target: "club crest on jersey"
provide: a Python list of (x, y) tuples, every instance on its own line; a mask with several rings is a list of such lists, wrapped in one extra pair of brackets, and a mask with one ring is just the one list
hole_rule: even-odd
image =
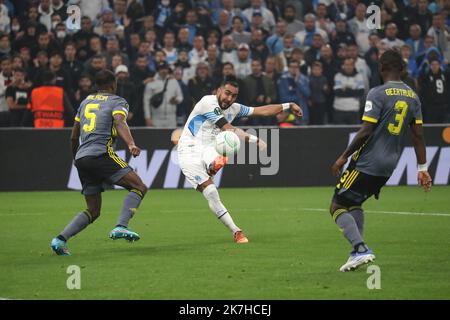
[(371, 111), (372, 109), (372, 102), (370, 101), (366, 101), (365, 107), (364, 111), (367, 112)]
[(218, 107), (217, 106), (214, 110), (214, 113), (219, 116), (222, 115), (222, 110)]

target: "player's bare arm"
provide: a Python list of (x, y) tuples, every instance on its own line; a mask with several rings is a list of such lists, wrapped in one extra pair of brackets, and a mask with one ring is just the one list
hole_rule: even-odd
[(296, 104), (291, 102), (292, 103), (274, 104), (268, 105), (255, 108), (251, 116), (256, 116), (254, 117), (263, 116), (274, 116), (284, 111), (290, 110), (295, 116), (301, 117), (303, 114), (301, 107)]
[(331, 168), (332, 173), (337, 177), (340, 175), (340, 171), (342, 167), (347, 161), (348, 157), (352, 155), (356, 151), (363, 146), (366, 141), (370, 137), (376, 126), (376, 124), (367, 121), (363, 121), (363, 123), (361, 127), (350, 144), (343, 153), (336, 161)]
[(414, 147), (416, 155), (418, 166), (418, 184), (420, 187), (424, 187), (425, 192), (429, 192), (431, 187), (432, 181), (431, 177), (427, 171), (426, 150), (423, 132), (423, 128), (421, 124), (417, 124), (413, 123), (410, 128), (411, 128), (411, 132), (412, 140)]
[(74, 121), (74, 125), (72, 129), (71, 136), (71, 146), (73, 158), (75, 159), (75, 156), (77, 152), (79, 146), (80, 128), (80, 124), (78, 121)]
[(140, 148), (136, 146), (125, 118), (122, 114), (119, 113), (114, 115), (114, 123), (116, 128), (119, 135), (124, 141), (127, 145), (132, 156), (135, 157), (139, 155), (140, 153)]
[(240, 139), (250, 143), (257, 143), (260, 150), (264, 150), (267, 148), (267, 144), (261, 139), (255, 136), (251, 135), (247, 133), (241, 129), (234, 126), (227, 122), (221, 127), (222, 132), (223, 131), (231, 131), (235, 133)]

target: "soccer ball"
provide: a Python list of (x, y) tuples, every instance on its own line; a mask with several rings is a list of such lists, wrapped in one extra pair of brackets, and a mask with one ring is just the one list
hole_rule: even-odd
[(216, 137), (215, 148), (218, 153), (224, 156), (232, 156), (237, 153), (240, 147), (240, 140), (239, 138), (234, 132), (230, 131), (221, 131)]

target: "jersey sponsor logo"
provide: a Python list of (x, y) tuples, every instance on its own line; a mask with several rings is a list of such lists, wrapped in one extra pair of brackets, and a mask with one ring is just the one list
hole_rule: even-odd
[(373, 107), (373, 105), (371, 101), (366, 101), (365, 107), (364, 111), (367, 112), (371, 111)]
[(221, 111), (220, 107), (216, 107), (214, 110), (214, 113), (219, 116), (222, 115), (222, 109)]

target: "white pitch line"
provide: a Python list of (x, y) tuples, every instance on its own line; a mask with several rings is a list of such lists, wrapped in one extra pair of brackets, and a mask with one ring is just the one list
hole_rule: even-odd
[[(370, 213), (380, 213), (400, 215), (405, 215), (428, 216), (441, 216), (450, 217), (450, 213), (434, 212), (427, 213), (423, 212), (406, 212), (388, 211), (368, 210), (364, 210), (365, 212)], [(297, 208), (277, 208), (278, 211), (309, 211), (328, 212), (328, 209), (320, 208)], [(231, 211), (246, 212), (258, 212), (267, 211), (267, 209), (255, 208), (235, 208)], [(179, 213), (181, 210), (164, 209), (159, 212), (168, 213)], [(198, 209), (183, 209), (182, 212), (198, 212)]]
[[(432, 212), (430, 213), (416, 212), (386, 211), (368, 210), (364, 210), (365, 212), (370, 213), (383, 213), (387, 214), (404, 215), (428, 216), (445, 216), (450, 217), (450, 213), (436, 213)], [(327, 209), (317, 208), (298, 208), (301, 210), (313, 211), (328, 212), (328, 210)]]

